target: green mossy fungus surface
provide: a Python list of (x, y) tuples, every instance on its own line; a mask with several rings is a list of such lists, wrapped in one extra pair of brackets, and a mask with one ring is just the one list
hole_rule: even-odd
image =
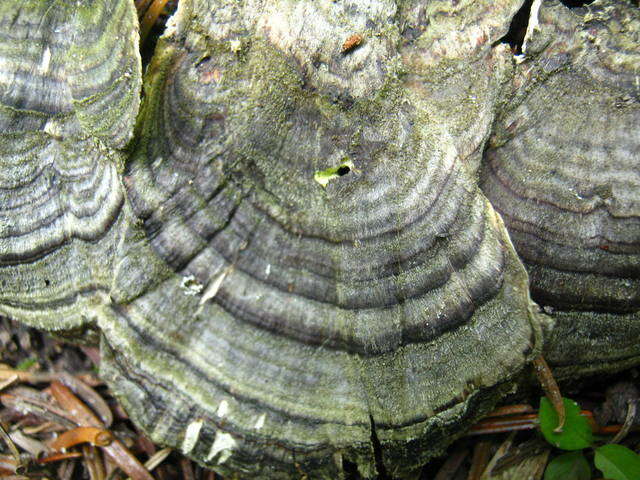
[[(207, 24), (212, 17), (185, 1), (149, 67), (135, 150), (125, 173), (133, 209), (150, 238), (149, 257), (161, 257), (180, 274), (165, 279), (104, 317), (105, 349), (119, 353), (107, 356), (102, 369), (129, 411), (156, 441), (182, 445), (183, 450), (219, 472), (265, 478), (290, 478), (305, 472), (317, 479), (343, 476), (343, 464), (350, 461), (368, 479), (376, 474), (373, 428), (386, 472), (400, 477), (436, 454), (508, 390), (540, 343), (539, 319), (530, 311), (525, 276), (501, 223), (472, 182), (480, 157), (463, 153), (467, 162), (456, 160), (456, 147), (472, 154), (484, 140), (493, 114), (491, 106), (511, 68), (506, 49), (495, 54), (481, 72), (476, 70), (488, 52), (476, 52), (473, 66), (458, 57), (419, 67), (409, 50), (405, 59), (394, 51), (402, 42), (395, 27), (372, 32), (368, 45), (379, 42), (388, 50), (370, 82), (357, 83), (348, 76), (349, 58), (335, 59), (322, 44), (310, 63), (292, 46), (288, 51), (275, 39), (236, 20), (219, 31)], [(470, 282), (487, 282), (488, 293), (466, 324), (429, 337), (402, 324), (418, 321), (410, 291), (420, 292), (422, 268), (399, 267), (388, 280), (373, 281), (360, 293), (352, 287), (357, 268), (374, 276), (387, 257), (400, 259), (425, 241), (435, 243), (430, 258), (434, 269), (446, 268), (458, 241), (475, 243), (483, 252), (464, 270)], [(406, 221), (403, 200), (424, 170), (434, 177), (429, 194), (439, 217), (449, 218), (452, 226)], [(458, 89), (477, 90), (478, 97), (449, 116), (444, 97), (429, 101), (425, 93), (441, 84), (464, 99)], [(322, 189), (313, 178), (316, 173), (340, 163), (345, 157), (354, 163), (351, 170)], [(456, 179), (440, 201), (434, 194), (447, 180), (438, 173), (438, 161), (447, 164)], [(212, 241), (191, 218), (200, 214), (216, 227)], [(249, 301), (248, 310), (264, 309), (265, 320), (249, 317), (235, 306)], [(386, 182), (398, 195), (383, 194), (384, 202), (368, 200)], [(407, 306), (375, 306), (397, 296), (410, 298)], [(283, 289), (284, 300), (273, 296), (257, 279)], [(316, 264), (325, 265), (333, 283), (318, 280)], [(450, 132), (467, 130), (472, 129), (467, 139), (453, 138)], [(493, 262), (494, 273), (481, 273), (483, 261)], [(267, 319), (281, 311), (291, 312), (273, 324)], [(243, 6), (226, 5), (238, 20)], [(366, 221), (378, 209), (387, 213), (378, 220)], [(208, 258), (208, 271), (199, 267), (199, 257)], [(187, 283), (198, 295), (185, 295), (182, 289)], [(303, 300), (311, 313), (299, 314)], [(188, 426), (199, 431), (193, 443)], [(143, 380), (151, 375), (157, 379), (153, 386)], [(446, 288), (467, 288), (455, 281)], [(369, 256), (374, 267), (360, 262)]]
[[(403, 1), (181, 1), (146, 71), (142, 107), (137, 115), (141, 79), (135, 15), (131, 2), (121, 0), (110, 9), (100, 0), (55, 11), (55, 2), (31, 3), (18, 10), (0, 7), (0, 25), (14, 24), (17, 40), (0, 42), (0, 88), (0, 152), (0, 312), (35, 326), (60, 331), (88, 327), (101, 331), (102, 373), (136, 423), (158, 443), (169, 444), (231, 478), (340, 478), (354, 466), (367, 479), (382, 471), (401, 478), (437, 454), (514, 387), (546, 336), (552, 362), (576, 374), (635, 363), (637, 346), (627, 344), (606, 357), (611, 341), (635, 334), (635, 319), (613, 312), (581, 319), (557, 314), (557, 327), (529, 300), (529, 279), (510, 240), (525, 258), (530, 255), (509, 209), (522, 201), (497, 195), (487, 174), (500, 155), (535, 131), (520, 120), (563, 109), (557, 97), (578, 78), (609, 91), (607, 74), (579, 46), (561, 55), (538, 37), (563, 39), (574, 17), (548, 15), (558, 2), (543, 2), (538, 33), (528, 33), (531, 57), (519, 64), (500, 41), (522, 1)], [(624, 62), (604, 62), (615, 72), (615, 88), (627, 88), (626, 66), (634, 64), (633, 46), (607, 38), (604, 47), (627, 51)], [(315, 176), (348, 162), (349, 170), (320, 186)], [(538, 137), (534, 135), (531, 155), (555, 166)], [(584, 362), (572, 356), (595, 338), (599, 350)], [(364, 38), (358, 48), (342, 53), (342, 43), (356, 32)], [(525, 189), (537, 190), (540, 178), (525, 175)], [(545, 125), (573, 126), (559, 114)], [(530, 221), (544, 230), (549, 214)], [(581, 100), (588, 110), (591, 100), (585, 89)], [(621, 117), (635, 119), (634, 105)], [(581, 280), (589, 295), (598, 289)], [(505, 213), (511, 239), (498, 213)], [(571, 62), (587, 65), (577, 74)], [(619, 230), (634, 239), (627, 224)]]

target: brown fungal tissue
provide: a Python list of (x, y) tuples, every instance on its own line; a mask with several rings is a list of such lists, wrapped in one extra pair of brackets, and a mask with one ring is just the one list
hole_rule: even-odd
[[(515, 57), (502, 40), (523, 0), (479, 0), (474, 2), (286, 0), (261, 1), (181, 0), (142, 80), (135, 9), (129, 0), (69, 2), (3, 0), (0, 9), (0, 55), (0, 313), (36, 327), (100, 340), (100, 371), (134, 422), (158, 443), (169, 445), (225, 475), (262, 479), (339, 478), (353, 464), (363, 478), (374, 478), (381, 463), (389, 474), (400, 478), (441, 452), (518, 383), (540, 351), (562, 377), (609, 371), (637, 364), (640, 357), (640, 199), (637, 72), (640, 68), (638, 10), (625, 2), (594, 0), (587, 9), (569, 9), (556, 0), (534, 2), (522, 56)], [(367, 32), (367, 48), (347, 61), (336, 61), (336, 32)], [(346, 54), (364, 42), (354, 33), (341, 46)], [(589, 42), (595, 28), (599, 48)]]

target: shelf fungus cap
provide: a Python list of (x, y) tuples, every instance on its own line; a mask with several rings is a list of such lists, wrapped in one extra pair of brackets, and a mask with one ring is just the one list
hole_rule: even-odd
[[(367, 1), (183, 1), (145, 74), (144, 97), (131, 150), (123, 151), (137, 108), (137, 74), (124, 75), (139, 59), (131, 47), (132, 7), (125, 0), (117, 3), (121, 15), (79, 16), (89, 49), (100, 59), (95, 72), (113, 80), (107, 114), (125, 97), (133, 100), (117, 117), (122, 130), (87, 109), (92, 101), (73, 101), (74, 87), (60, 81), (55, 92), (69, 92), (71, 101), (59, 103), (71, 121), (64, 158), (41, 151), (15, 155), (15, 163), (44, 165), (65, 188), (49, 190), (42, 204), (62, 213), (61, 240), (44, 248), (38, 242), (56, 230), (46, 220), (36, 224), (44, 233), (31, 242), (38, 254), (21, 254), (21, 236), (6, 228), (0, 246), (0, 280), (19, 270), (27, 288), (0, 292), (2, 312), (45, 328), (63, 330), (87, 324), (101, 331), (101, 372), (132, 417), (156, 442), (174, 446), (220, 473), (248, 478), (339, 478), (354, 467), (367, 479), (383, 470), (400, 478), (436, 455), (511, 389), (541, 344), (543, 318), (532, 311), (527, 278), (500, 217), (477, 186), (479, 154), (495, 119), (498, 95), (513, 67), (505, 47), (494, 46), (522, 1), (460, 2), (447, 12), (448, 2), (434, 2), (422, 13), (417, 2)], [(86, 177), (77, 185), (59, 172), (60, 157), (74, 173), (89, 158)], [(111, 203), (97, 194), (119, 199), (102, 222), (71, 208), (102, 211)], [(445, 42), (437, 42), (427, 28), (430, 21), (442, 31), (465, 25)], [(14, 215), (7, 185), (1, 184), (0, 214)], [(31, 112), (18, 109), (24, 94), (2, 104), (26, 122)], [(19, 183), (24, 198), (37, 197), (37, 181)], [(4, 161), (2, 181), (18, 182), (20, 176)], [(90, 67), (82, 67), (77, 88), (90, 88)], [(343, 44), (355, 34), (363, 41), (344, 52)], [(41, 285), (43, 267), (57, 274)], [(91, 235), (74, 230), (80, 217)], [(47, 135), (43, 125), (33, 124), (37, 136)], [(83, 303), (87, 290), (100, 292)]]
[(487, 151), (481, 177), (481, 188), (504, 219), (517, 251), (529, 272), (533, 299), (556, 318), (556, 327), (547, 342), (545, 355), (561, 377), (623, 368), (640, 362), (640, 154), (640, 138), (637, 127), (640, 123), (640, 112), (638, 74), (640, 70), (640, 11), (629, 3), (597, 0), (584, 8), (570, 9), (557, 1), (539, 1), (525, 44), (525, 56), (514, 75), (512, 100), (501, 113)]
[(130, 0), (108, 1), (95, 0), (79, 2), (32, 1), (3, 1), (0, 5), (0, 222), (0, 313), (39, 327), (56, 330), (80, 329), (95, 317), (94, 307), (103, 303), (110, 287), (115, 258), (125, 224), (125, 200), (120, 175), (125, 159), (123, 149), (133, 136), (133, 126), (138, 111), (141, 77), (136, 14)]
[[(487, 58), (496, 68), (483, 68), (457, 86), (445, 73), (463, 79), (465, 55), (429, 65), (440, 77), (429, 77), (412, 61), (419, 37), (406, 44), (401, 37), (402, 13), (389, 1), (347, 2), (215, 2), (183, 1), (170, 34), (161, 40), (146, 79), (139, 142), (125, 173), (127, 196), (146, 238), (125, 256), (100, 325), (103, 332), (103, 371), (131, 415), (157, 441), (176, 446), (218, 472), (256, 478), (338, 478), (351, 467), (371, 479), (380, 468), (399, 477), (433, 457), (508, 390), (540, 345), (540, 319), (531, 313), (526, 273), (514, 253), (501, 220), (476, 185), (474, 164), (452, 130), (467, 125), (479, 132), (464, 145), (480, 146), (494, 117), (493, 99), (508, 68), (501, 53), (474, 50), (472, 62)], [(472, 87), (484, 107), (477, 109), (476, 121), (447, 109), (442, 97), (431, 103), (423, 93), (434, 86), (440, 78), (453, 96)], [(356, 32), (366, 38), (358, 47), (343, 53), (343, 42)]]

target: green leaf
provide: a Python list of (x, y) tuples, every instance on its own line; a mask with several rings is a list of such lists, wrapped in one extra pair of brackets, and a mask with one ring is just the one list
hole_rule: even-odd
[(593, 432), (587, 418), (580, 415), (580, 406), (574, 401), (563, 397), (566, 414), (565, 424), (561, 433), (553, 432), (558, 425), (558, 416), (555, 410), (546, 397), (541, 398), (539, 413), (540, 428), (543, 435), (548, 442), (558, 448), (565, 450), (579, 450), (591, 446), (593, 442)]
[(636, 480), (640, 479), (640, 455), (626, 447), (615, 444), (611, 444), (598, 447), (595, 451), (595, 464), (597, 468), (603, 472), (604, 477), (611, 480)]
[(570, 452), (555, 457), (548, 465), (545, 471), (544, 480), (591, 480), (591, 469), (587, 460), (581, 452)]

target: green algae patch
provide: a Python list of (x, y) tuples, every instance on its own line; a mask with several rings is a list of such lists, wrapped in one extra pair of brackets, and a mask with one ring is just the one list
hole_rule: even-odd
[(330, 181), (336, 178), (338, 178), (347, 174), (354, 169), (354, 163), (350, 160), (348, 160), (335, 167), (333, 167), (320, 171), (315, 172), (314, 176), (314, 180), (322, 186), (323, 188), (327, 186)]

